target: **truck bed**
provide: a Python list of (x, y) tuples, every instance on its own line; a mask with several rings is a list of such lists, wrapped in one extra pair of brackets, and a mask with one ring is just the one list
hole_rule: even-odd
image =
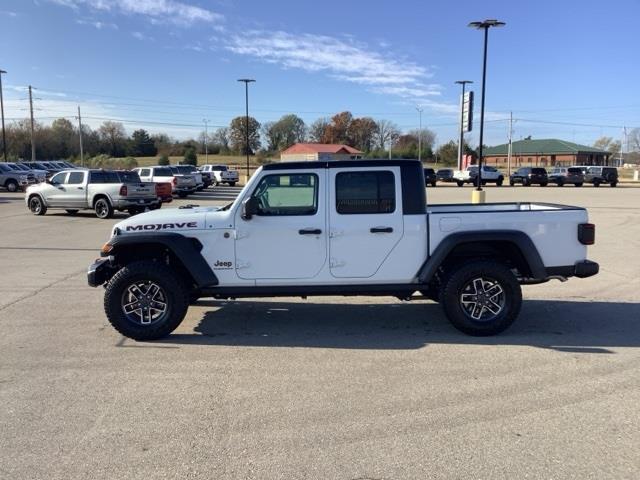
[(530, 237), (537, 249), (545, 266), (549, 267), (571, 265), (586, 258), (586, 246), (579, 242), (577, 234), (579, 224), (588, 222), (588, 214), (584, 208), (572, 206), (543, 203), (526, 203), (515, 202), (511, 203), (428, 205), (427, 211), (429, 255), (433, 254), (438, 245), (451, 234), (472, 231), (522, 231)]

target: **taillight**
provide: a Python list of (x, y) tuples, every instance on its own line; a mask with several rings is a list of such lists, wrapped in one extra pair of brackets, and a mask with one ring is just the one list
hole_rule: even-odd
[(578, 241), (584, 245), (593, 245), (595, 242), (595, 225), (590, 223), (584, 223), (578, 225)]
[(128, 190), (126, 185), (122, 185), (119, 191), (119, 195), (122, 196), (127, 196), (127, 194)]

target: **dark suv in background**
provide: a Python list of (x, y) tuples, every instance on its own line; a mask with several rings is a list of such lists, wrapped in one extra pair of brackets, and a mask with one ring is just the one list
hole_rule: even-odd
[(425, 186), (430, 185), (435, 188), (437, 177), (436, 179), (436, 174), (433, 168), (424, 168)]
[(439, 169), (436, 173), (436, 179), (437, 181), (446, 182), (453, 182), (455, 181), (454, 174), (454, 170), (452, 169), (446, 168), (444, 169)]
[(618, 183), (618, 173), (617, 168), (613, 167), (599, 166), (583, 166), (578, 168), (583, 169), (585, 181), (587, 183), (592, 183), (594, 187), (598, 187), (602, 184), (608, 184), (612, 187), (616, 187)]
[(561, 187), (566, 184), (572, 184), (577, 187), (581, 187), (584, 182), (584, 172), (578, 167), (554, 167), (548, 174), (549, 183), (554, 183), (558, 186)]
[(544, 168), (536, 167), (522, 167), (510, 176), (510, 185), (513, 186), (517, 183), (520, 183), (524, 186), (529, 186), (533, 184), (538, 184), (544, 187), (548, 185), (549, 179), (546, 171)]

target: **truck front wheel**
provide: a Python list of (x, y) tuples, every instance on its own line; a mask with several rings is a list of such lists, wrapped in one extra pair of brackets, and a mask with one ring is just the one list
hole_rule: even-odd
[(489, 260), (472, 262), (462, 265), (451, 272), (443, 282), (440, 292), (440, 301), (447, 317), (456, 328), (467, 334), (475, 336), (486, 336), (498, 334), (507, 329), (516, 319), (521, 308), (522, 296), (520, 285), (512, 272), (506, 265)]
[(107, 284), (104, 300), (104, 308), (108, 319), (114, 328), (124, 336), (140, 341), (159, 339), (168, 335), (179, 326), (186, 314), (189, 303), (189, 296), (182, 280), (167, 266), (155, 261), (139, 261), (125, 266), (116, 273)]

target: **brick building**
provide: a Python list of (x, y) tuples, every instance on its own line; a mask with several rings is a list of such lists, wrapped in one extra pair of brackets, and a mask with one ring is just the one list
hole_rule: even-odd
[[(523, 166), (539, 166), (543, 167), (579, 165), (609, 165), (609, 152), (595, 148), (557, 139), (516, 140), (512, 144), (512, 157), (511, 164), (512, 168)], [(507, 168), (508, 148), (508, 143), (496, 146), (484, 149), (483, 154), (485, 163), (492, 166)]]
[(315, 161), (338, 160), (350, 160), (362, 158), (363, 152), (347, 145), (338, 144), (297, 143), (281, 152), (281, 161)]

